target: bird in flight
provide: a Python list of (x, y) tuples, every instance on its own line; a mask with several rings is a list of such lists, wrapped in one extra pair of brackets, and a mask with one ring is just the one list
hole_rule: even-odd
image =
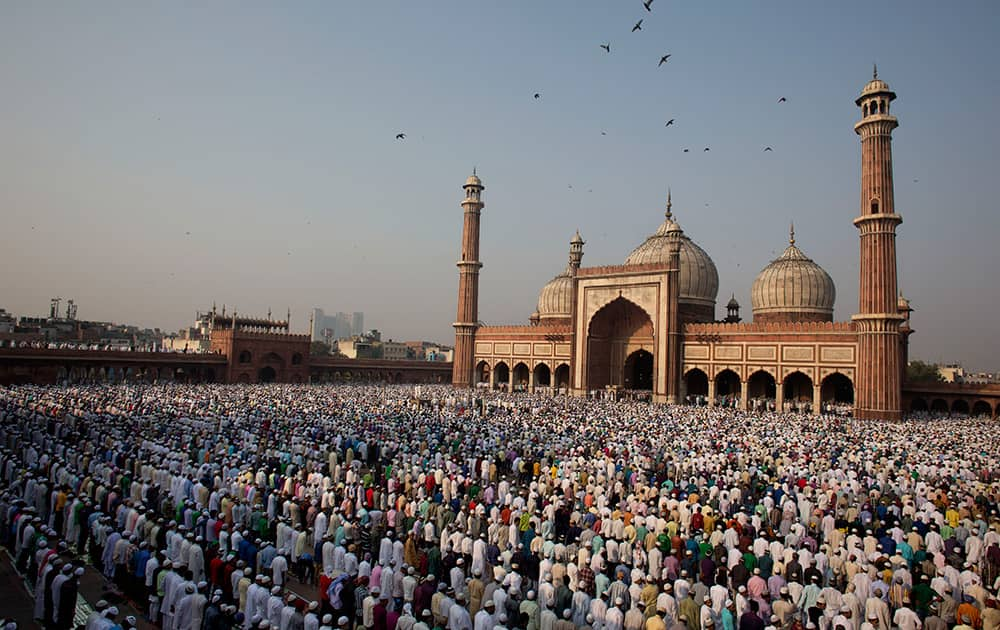
[(919, 179), (913, 179), (914, 184), (915, 183), (919, 182)]
[(534, 93), (533, 98), (537, 100), (538, 99), (540, 99), (540, 93)]
[(783, 97), (783, 96), (778, 99), (778, 103), (783, 103), (787, 101), (786, 97)]
[(689, 149), (688, 148), (684, 148), (683, 151), (684, 153), (688, 153), (689, 151)]
[(671, 54), (666, 54), (660, 58), (660, 60), (657, 67), (661, 66), (668, 61), (668, 59), (673, 55)]
[(763, 149), (764, 152), (770, 151), (773, 151), (772, 147), (768, 146)]
[(710, 150), (710, 148), (708, 147), (706, 147), (702, 150), (705, 152), (711, 151)]
[(186, 236), (190, 236), (191, 234), (191, 232), (190, 231), (186, 231), (185, 234)]
[(405, 133), (397, 133), (395, 137), (396, 140), (401, 140), (405, 139), (406, 135)]
[(642, 30), (641, 26), (643, 21), (641, 18), (633, 27), (631, 32), (633, 32), (633, 33), (637, 31)]
[(601, 48), (605, 50), (605, 52), (610, 53), (610, 42), (606, 43), (608, 44), (601, 44), (600, 47)]
[(654, 0), (646, 0), (642, 3), (647, 12), (651, 12), (651, 6)]
[(668, 127), (674, 124), (674, 119), (671, 119), (666, 122), (665, 127)]
[(604, 136), (608, 135), (607, 134), (606, 131), (601, 131), (601, 135)]

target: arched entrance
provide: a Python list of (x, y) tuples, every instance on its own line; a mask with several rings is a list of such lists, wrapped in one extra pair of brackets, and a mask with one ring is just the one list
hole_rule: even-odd
[(601, 308), (592, 318), (588, 326), (587, 347), (587, 389), (592, 390), (602, 389), (609, 385), (625, 387), (627, 358), (637, 350), (648, 350), (653, 348), (653, 325), (650, 316), (643, 309), (623, 297), (619, 297)]
[(529, 382), (529, 370), (526, 364), (522, 363), (517, 363), (514, 368), (514, 372), (513, 387), (515, 391), (527, 391)]
[(810, 407), (813, 401), (813, 386), (812, 379), (803, 373), (796, 370), (785, 377), (783, 384), (783, 392), (784, 402), (794, 410), (805, 411)]
[(644, 349), (640, 349), (630, 354), (626, 360), (624, 371), (624, 388), (634, 390), (652, 390), (653, 386), (653, 379), (654, 365), (652, 353)]
[(988, 417), (992, 416), (992, 410), (989, 404), (985, 401), (979, 400), (974, 403), (972, 409), (972, 416), (981, 417)]
[(931, 405), (931, 412), (938, 414), (943, 414), (947, 415), (949, 413), (949, 409), (948, 405), (946, 401), (942, 399), (934, 399)]
[(914, 398), (911, 402), (910, 411), (916, 413), (925, 413), (929, 410), (926, 401), (921, 398)]
[(716, 396), (733, 397), (738, 397), (741, 393), (741, 385), (739, 376), (733, 370), (725, 369), (718, 373), (715, 378), (715, 392)]
[(757, 410), (765, 409), (767, 405), (775, 400), (777, 390), (775, 377), (767, 371), (759, 370), (751, 375), (748, 380), (748, 391), (747, 395), (749, 408)]
[(686, 401), (692, 404), (703, 404), (707, 402), (708, 390), (708, 378), (705, 372), (697, 368), (693, 368), (684, 375), (686, 397)]
[(270, 366), (265, 366), (259, 370), (258, 381), (261, 383), (272, 383), (276, 380), (277, 374), (274, 368)]
[(509, 381), (510, 373), (508, 365), (503, 362), (499, 362), (494, 368), (494, 385), (498, 387), (501, 385), (506, 385)]
[(854, 389), (853, 384), (849, 378), (840, 372), (835, 372), (825, 377), (821, 383), (821, 399), (824, 404), (848, 405), (854, 403)]
[(970, 411), (968, 402), (962, 399), (958, 399), (952, 403), (951, 412), (954, 415), (961, 415), (968, 416)]
[(541, 387), (547, 388), (551, 386), (551, 372), (548, 366), (544, 363), (540, 363), (534, 367), (534, 384), (536, 388)]
[(560, 389), (569, 387), (570, 377), (570, 366), (564, 363), (557, 366), (555, 373), (555, 386)]
[(477, 383), (488, 383), (489, 381), (490, 370), (489, 365), (486, 361), (480, 361), (477, 365), (475, 370), (476, 380)]

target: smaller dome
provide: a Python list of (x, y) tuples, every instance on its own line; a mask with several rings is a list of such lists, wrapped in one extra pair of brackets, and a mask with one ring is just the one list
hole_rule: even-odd
[(892, 92), (888, 84), (884, 81), (878, 78), (877, 73), (877, 66), (873, 72), (873, 78), (863, 87), (861, 95), (855, 101), (857, 105), (860, 105), (862, 100), (872, 95), (883, 94), (888, 96), (890, 101), (896, 99), (896, 94)]
[(555, 277), (541, 289), (536, 312), (540, 320), (564, 318), (572, 317), (573, 280), (572, 275), (568, 269)]
[(902, 293), (900, 293), (897, 304), (898, 312), (904, 313), (912, 311), (912, 308), (908, 299), (904, 297)]
[(861, 94), (864, 95), (889, 91), (889, 86), (885, 81), (876, 78), (868, 82), (864, 87)]
[(804, 321), (832, 321), (835, 296), (835, 286), (829, 274), (796, 247), (793, 228), (790, 235), (789, 245), (781, 255), (762, 270), (753, 283), (751, 295), (752, 310), (755, 321), (781, 321), (785, 322)]
[(483, 187), (481, 179), (474, 173), (468, 177), (463, 187), (475, 186), (481, 188)]
[(738, 309), (740, 306), (736, 299), (734, 293), (731, 298), (727, 304), (727, 309)]

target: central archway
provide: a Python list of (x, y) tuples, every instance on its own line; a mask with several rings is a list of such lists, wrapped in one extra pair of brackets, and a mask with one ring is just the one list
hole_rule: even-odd
[(261, 368), (259, 372), (259, 376), (258, 380), (262, 383), (273, 383), (276, 379), (277, 374), (275, 370), (270, 366), (266, 366)]
[(653, 386), (653, 379), (654, 363), (652, 353), (644, 349), (640, 349), (630, 354), (626, 360), (624, 371), (624, 386), (627, 389), (638, 390), (652, 390)]
[(626, 387), (626, 377), (631, 376), (626, 369), (627, 358), (638, 350), (645, 350), (654, 347), (652, 320), (647, 312), (632, 302), (622, 297), (618, 297), (599, 310), (592, 318), (588, 326), (587, 347), (587, 388), (592, 390), (612, 386)]

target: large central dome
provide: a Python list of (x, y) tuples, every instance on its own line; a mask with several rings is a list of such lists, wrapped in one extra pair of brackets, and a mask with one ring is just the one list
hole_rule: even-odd
[(631, 252), (625, 261), (625, 265), (661, 264), (669, 262), (669, 233), (678, 232), (680, 243), (680, 277), (679, 304), (694, 307), (699, 319), (713, 320), (719, 281), (717, 269), (711, 258), (704, 250), (685, 235), (672, 215), (672, 204), (668, 194), (666, 218), (657, 231)]

